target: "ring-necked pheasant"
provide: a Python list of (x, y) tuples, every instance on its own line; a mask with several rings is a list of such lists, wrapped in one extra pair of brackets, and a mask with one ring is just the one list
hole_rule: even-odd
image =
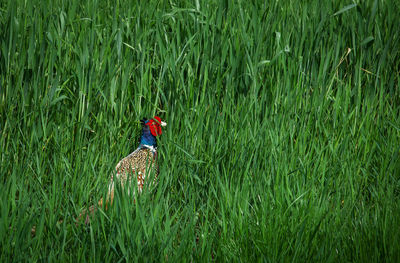
[[(132, 180), (136, 179), (137, 183), (137, 188), (139, 192), (142, 192), (146, 177), (151, 177), (152, 173), (154, 173), (154, 181), (155, 183), (158, 175), (157, 152), (157, 146), (156, 137), (162, 134), (161, 126), (167, 126), (157, 115), (154, 118), (141, 120), (142, 128), (142, 132), (138, 148), (133, 152), (121, 160), (117, 165), (109, 183), (108, 192), (104, 208), (107, 209), (109, 203), (112, 204), (114, 199), (115, 184), (118, 182), (121, 184), (121, 188), (128, 187), (128, 193), (130, 193), (130, 189), (135, 189), (132, 184)], [(82, 218), (85, 217), (85, 224), (89, 223), (91, 214), (92, 216), (96, 211), (98, 206), (103, 207), (103, 198), (101, 198), (97, 206), (93, 205), (87, 210), (82, 211), (76, 220), (78, 224)], [(33, 237), (36, 233), (36, 226), (31, 227), (31, 234)], [(57, 224), (61, 224), (64, 220), (59, 220)]]
[[(151, 177), (150, 175), (154, 174), (155, 183), (158, 175), (157, 152), (157, 146), (156, 137), (162, 134), (161, 127), (167, 125), (157, 116), (156, 116), (150, 120), (146, 119), (141, 120), (142, 128), (142, 132), (138, 148), (130, 154), (121, 160), (120, 160), (115, 169), (115, 174), (112, 175), (108, 188), (108, 193), (104, 204), (103, 198), (98, 202), (98, 206), (108, 208), (108, 203), (112, 204), (114, 199), (115, 184), (119, 182), (123, 190), (125, 186), (129, 189), (127, 191), (129, 195), (131, 190), (136, 188), (131, 181), (136, 179), (138, 192), (142, 192), (142, 191), (146, 178)], [(95, 206), (90, 206), (89, 211), (84, 210), (77, 219), (78, 223), (82, 217), (86, 217), (85, 223), (88, 223), (90, 219), (90, 215), (93, 215), (98, 208)]]

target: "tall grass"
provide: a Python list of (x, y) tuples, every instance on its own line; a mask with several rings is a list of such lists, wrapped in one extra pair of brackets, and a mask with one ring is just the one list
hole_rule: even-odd
[[(399, 4), (395, 1), (177, 1), (38, 1), (6, 0), (0, 2), (0, 172), (2, 180), (0, 187), (0, 261), (67, 261), (130, 262), (166, 261), (170, 262), (215, 261), (313, 262), (380, 261), (396, 262), (400, 260), (400, 151)], [(156, 114), (169, 123), (159, 142), (161, 178), (156, 190), (142, 194), (135, 203), (122, 192), (111, 210), (99, 213), (89, 226), (75, 226), (74, 219), (82, 208), (94, 203), (105, 194), (108, 180), (118, 160), (136, 148), (140, 131), (139, 119)], [(31, 237), (31, 227), (36, 225), (36, 235)]]

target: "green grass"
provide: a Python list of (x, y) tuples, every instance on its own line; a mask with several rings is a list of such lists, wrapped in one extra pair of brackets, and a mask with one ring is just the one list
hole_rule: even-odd
[[(2, 0), (0, 4), (0, 205), (0, 262), (18, 261), (177, 262), (221, 261), (244, 262), (398, 262), (400, 258), (400, 62), (399, 5), (395, 0), (381, 1), (177, 1), (42, 1)], [(160, 158), (160, 181), (155, 191), (141, 195), (135, 203), (122, 192), (112, 209), (97, 216), (90, 226), (75, 227), (74, 220), (82, 208), (94, 203), (106, 193), (108, 180), (117, 162), (137, 147), (141, 117), (160, 115), (169, 125), (159, 140)], [(31, 237), (30, 229), (37, 226), (36, 236)]]

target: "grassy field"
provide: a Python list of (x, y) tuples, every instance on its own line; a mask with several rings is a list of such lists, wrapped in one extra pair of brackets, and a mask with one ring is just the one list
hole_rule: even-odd
[[(200, 262), (214, 261), (252, 262), (400, 262), (400, 6), (396, 0), (350, 1), (216, 1), (125, 1), (1, 0), (0, 5), (0, 205), (0, 262), (25, 261), (76, 262), (88, 261), (101, 262)], [(156, 190), (141, 195), (135, 203), (122, 192), (112, 209), (98, 214), (89, 226), (75, 226), (74, 219), (80, 211), (106, 194), (107, 182), (117, 162), (137, 147), (140, 130), (139, 119), (157, 115), (169, 124), (159, 141), (160, 181)], [(31, 236), (32, 226), (36, 226), (36, 236)]]

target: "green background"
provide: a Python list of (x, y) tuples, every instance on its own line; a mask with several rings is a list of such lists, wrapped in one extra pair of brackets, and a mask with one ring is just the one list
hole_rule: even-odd
[[(187, 262), (195, 261), (272, 262), (396, 262), (400, 260), (400, 116), (400, 61), (400, 4), (396, 1), (178, 1), (69, 1), (53, 0), (43, 1), (1, 0), (0, 5), (0, 203), (0, 262), (8, 261)], [(169, 124), (159, 141), (160, 180), (156, 191), (146, 191), (135, 202), (122, 191), (112, 209), (98, 214), (89, 226), (75, 226), (74, 219), (82, 209), (94, 203), (106, 193), (108, 181), (117, 162), (137, 147), (141, 118), (158, 115)], [(36, 236), (31, 236), (32, 226), (36, 226)]]

